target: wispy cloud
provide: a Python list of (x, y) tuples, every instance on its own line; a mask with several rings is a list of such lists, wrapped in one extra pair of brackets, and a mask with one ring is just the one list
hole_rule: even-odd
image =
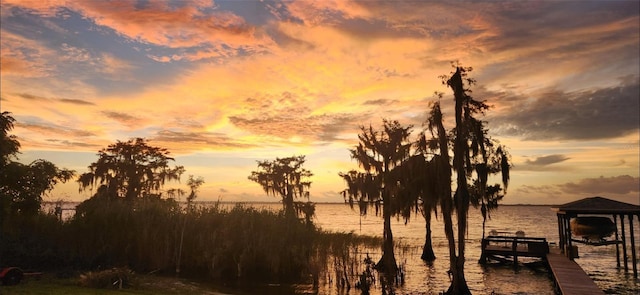
[(96, 150), (103, 147), (101, 147), (93, 143), (84, 142), (76, 141), (63, 140), (53, 139), (48, 139), (47, 142), (51, 143), (55, 146), (57, 146), (67, 148), (75, 148), (90, 149), (94, 149)]
[(94, 103), (90, 102), (90, 101), (78, 99), (60, 98), (49, 98), (41, 96), (39, 96), (27, 93), (15, 93), (17, 94), (13, 94), (18, 97), (29, 101), (52, 102), (57, 102), (55, 101), (66, 103), (78, 105), (94, 105)]
[(143, 121), (142, 119), (132, 115), (126, 113), (114, 111), (102, 111), (101, 113), (106, 117), (117, 121), (124, 125), (129, 127), (130, 128), (140, 128), (144, 126), (141, 126), (141, 125)]
[(525, 164), (536, 166), (545, 166), (553, 164), (562, 162), (567, 160), (571, 158), (564, 155), (547, 155), (549, 156), (544, 156), (538, 157), (533, 160), (526, 159)]
[(392, 105), (398, 102), (397, 100), (393, 100), (381, 98), (381, 99), (368, 100), (362, 103), (365, 105), (374, 105), (385, 106)]
[(224, 134), (220, 133), (205, 132), (203, 131), (199, 132), (164, 130), (160, 130), (153, 136), (150, 139), (156, 142), (162, 143), (169, 146), (174, 147), (182, 152), (193, 152), (205, 148), (213, 149), (246, 148), (255, 147), (254, 144), (243, 142), (239, 139), (231, 138)]
[(90, 131), (72, 128), (66, 126), (62, 126), (54, 124), (46, 123), (16, 123), (17, 126), (40, 134), (43, 136), (52, 138), (61, 136), (80, 137), (86, 137), (95, 136), (96, 134)]
[(73, 104), (80, 105), (95, 105), (95, 104), (89, 101), (77, 99), (71, 99), (59, 98), (61, 99), (57, 99), (61, 102)]
[(48, 48), (40, 42), (35, 40), (31, 40), (22, 36), (6, 31), (4, 28), (0, 29), (0, 34), (2, 38), (2, 45), (0, 48), (0, 71), (3, 77), (9, 75), (25, 77), (42, 77), (49, 76), (53, 70), (53, 66), (50, 58), (56, 55), (54, 51)]

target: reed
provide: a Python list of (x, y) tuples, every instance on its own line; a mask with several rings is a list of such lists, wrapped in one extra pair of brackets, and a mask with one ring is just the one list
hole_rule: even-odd
[[(2, 257), (16, 257), (10, 261), (4, 260), (4, 264), (35, 268), (90, 270), (92, 274), (99, 274), (101, 270), (120, 269), (131, 269), (139, 273), (153, 273), (174, 275), (179, 254), (180, 257), (181, 276), (224, 282), (280, 283), (303, 282), (312, 283), (315, 287), (322, 281), (336, 284), (340, 288), (352, 288), (366, 269), (365, 257), (380, 253), (381, 239), (347, 233), (330, 233), (321, 231), (304, 219), (289, 218), (283, 212), (238, 205), (231, 208), (224, 208), (218, 204), (211, 206), (193, 206), (189, 211), (175, 201), (156, 198), (147, 198), (133, 201), (117, 199), (94, 199), (79, 206), (76, 214), (71, 220), (64, 222), (51, 215), (42, 213), (29, 220), (14, 220), (3, 230)], [(179, 253), (181, 239), (183, 250)]]
[(41, 213), (43, 214), (27, 215), (18, 214), (6, 216), (2, 227), (0, 230), (0, 265), (19, 265), (23, 268), (29, 269), (31, 268), (50, 269), (58, 265), (65, 264), (64, 255), (58, 255), (67, 251), (64, 246), (64, 238), (61, 234), (64, 228), (58, 221), (54, 215)]

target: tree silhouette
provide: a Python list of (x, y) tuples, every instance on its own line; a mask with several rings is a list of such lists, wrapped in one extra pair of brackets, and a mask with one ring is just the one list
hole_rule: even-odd
[(122, 197), (128, 200), (133, 200), (140, 197), (155, 196), (160, 196), (162, 188), (166, 181), (179, 180), (184, 170), (183, 166), (170, 167), (169, 162), (175, 160), (169, 156), (170, 152), (164, 148), (150, 146), (144, 138), (136, 138), (123, 142), (119, 141), (98, 152), (99, 159), (88, 167), (90, 171), (81, 175), (78, 180), (81, 190), (92, 189), (99, 185), (98, 194), (113, 198)]
[(1, 131), (0, 138), (0, 215), (0, 224), (5, 216), (11, 213), (17, 213), (29, 215), (34, 215), (39, 211), (42, 200), (42, 196), (53, 189), (58, 182), (65, 182), (71, 179), (75, 173), (73, 170), (61, 169), (49, 161), (38, 159), (27, 165), (17, 162), (11, 161), (12, 157), (17, 158), (16, 156), (19, 152), (20, 144), (15, 135), (7, 134), (13, 129), (15, 120), (8, 111), (0, 113), (0, 127)]
[[(415, 162), (414, 167), (411, 172), (418, 189), (418, 198), (419, 202), (418, 207), (425, 220), (425, 242), (423, 246), (423, 251), (421, 255), (421, 259), (429, 262), (436, 259), (432, 244), (432, 235), (431, 224), (432, 214), (437, 214), (437, 205), (438, 207), (441, 192), (439, 192), (437, 187), (439, 176), (438, 174), (441, 170), (438, 165), (440, 160), (438, 153), (438, 137), (435, 133), (430, 128), (432, 137), (428, 140), (423, 131), (416, 144), (419, 156)], [(436, 118), (432, 109), (431, 118)], [(439, 104), (435, 108), (439, 113)]]
[(20, 144), (15, 135), (9, 135), (8, 132), (12, 130), (14, 126), (15, 119), (12, 117), (10, 112), (5, 111), (0, 114), (0, 167), (4, 167), (8, 163), (12, 157), (15, 158), (18, 153), (20, 148)]
[[(484, 115), (489, 106), (483, 102), (474, 99), (468, 94), (472, 91), (464, 86), (474, 84), (476, 80), (466, 77), (471, 68), (455, 65), (456, 71), (450, 76), (441, 76), (443, 83), (453, 90), (455, 102), (455, 126), (452, 131), (453, 141), (453, 165), (449, 167), (447, 136), (442, 121), (442, 114), (439, 108), (439, 103), (435, 105), (429, 123), (430, 127), (437, 130), (438, 140), (438, 145), (440, 149), (441, 165), (447, 162), (447, 168), (441, 168), (440, 177), (451, 173), (452, 167), (456, 175), (456, 190), (454, 195), (450, 196), (450, 189), (451, 179), (443, 180), (439, 184), (441, 195), (440, 203), (445, 225), (445, 233), (449, 242), (450, 262), (452, 281), (446, 294), (470, 294), (464, 274), (465, 252), (465, 236), (467, 232), (467, 222), (469, 206), (472, 202), (472, 195), (469, 183), (475, 183), (477, 188), (474, 198), (480, 200), (487, 200), (487, 182), (489, 174), (501, 172), (503, 183), (506, 189), (509, 179), (509, 167), (508, 158), (503, 147), (498, 146), (494, 149), (495, 143), (487, 135), (488, 131), (483, 122), (475, 117), (479, 114)], [(457, 252), (451, 217), (455, 211), (457, 218)], [(449, 195), (445, 186), (449, 186)]]
[[(262, 161), (258, 161), (258, 171), (252, 171), (248, 179), (261, 185), (263, 189), (268, 195), (279, 196), (282, 198), (283, 208), (286, 216), (291, 217), (296, 217), (296, 204), (295, 199), (302, 198), (309, 199), (309, 189), (312, 183), (308, 180), (313, 174), (308, 170), (302, 167), (305, 162), (305, 155), (282, 158), (277, 158), (271, 161), (267, 160)], [(306, 207), (301, 207), (297, 209), (307, 215), (307, 220), (309, 220), (314, 208), (308, 201)]]
[[(429, 160), (425, 178), (429, 180), (426, 185), (426, 194), (432, 209), (435, 211), (435, 205), (440, 204), (441, 211), (443, 218), (446, 236), (448, 241), (450, 264), (455, 264), (455, 240), (453, 234), (453, 223), (452, 218), (453, 208), (451, 182), (452, 175), (449, 152), (449, 137), (443, 123), (443, 117), (439, 100), (432, 105), (427, 123), (427, 127), (430, 132), (432, 137), (428, 140), (423, 138), (419, 144), (425, 153), (432, 152), (434, 156)], [(425, 243), (429, 242), (428, 239)]]
[(369, 128), (361, 127), (361, 132), (358, 136), (360, 142), (358, 146), (350, 150), (352, 159), (356, 160), (364, 172), (360, 172), (353, 170), (339, 175), (347, 182), (348, 187), (343, 193), (351, 208), (357, 201), (361, 215), (367, 214), (367, 207), (372, 206), (376, 208), (376, 215), (382, 208), (382, 216), (384, 221), (383, 232), (383, 254), (376, 266), (380, 270), (390, 273), (396, 273), (397, 266), (394, 253), (393, 237), (390, 218), (404, 209), (402, 205), (400, 180), (402, 173), (400, 167), (410, 156), (411, 144), (408, 140), (412, 126), (404, 127), (397, 121), (391, 121), (383, 120), (383, 131), (378, 131), (369, 126)]

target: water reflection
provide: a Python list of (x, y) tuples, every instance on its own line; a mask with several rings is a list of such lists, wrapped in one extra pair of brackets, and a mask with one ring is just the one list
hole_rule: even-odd
[[(553, 283), (545, 269), (538, 267), (531, 268), (524, 266), (514, 271), (511, 265), (483, 267), (477, 263), (480, 256), (480, 242), (482, 235), (482, 219), (478, 211), (471, 210), (469, 217), (469, 231), (467, 237), (467, 260), (465, 272), (469, 287), (475, 294), (554, 294)], [(420, 260), (421, 248), (424, 242), (424, 220), (414, 219), (406, 226), (402, 220), (396, 220), (392, 225), (395, 238), (413, 250), (403, 253), (402, 258), (396, 258), (406, 264), (406, 283), (396, 291), (403, 294), (437, 294), (446, 290), (449, 285), (448, 271), (448, 249), (441, 218), (433, 221), (433, 246), (437, 259), (429, 265)], [(494, 230), (514, 233), (522, 229), (528, 237), (545, 237), (549, 242), (558, 243), (557, 218), (549, 206), (503, 206), (492, 214), (492, 219), (487, 221), (487, 232)], [(594, 280), (599, 287), (608, 293), (623, 294), (637, 294), (640, 283), (632, 278), (632, 274), (621, 272), (616, 269), (614, 246), (593, 247), (580, 245), (581, 258), (576, 260)], [(374, 216), (362, 216), (361, 227), (358, 213), (341, 204), (322, 204), (317, 207), (316, 221), (324, 230), (339, 231), (352, 231), (358, 234), (381, 236), (382, 231), (381, 219)], [(329, 289), (322, 289), (319, 294), (339, 294)], [(636, 236), (640, 236), (640, 230), (636, 226)]]

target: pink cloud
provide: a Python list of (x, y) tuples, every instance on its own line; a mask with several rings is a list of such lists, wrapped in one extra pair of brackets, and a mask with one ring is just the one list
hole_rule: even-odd
[(54, 52), (36, 41), (27, 39), (17, 35), (2, 30), (2, 45), (0, 48), (0, 72), (3, 76), (8, 75), (15, 75), (25, 77), (43, 77), (49, 75), (53, 67), (48, 61), (47, 56), (52, 56)]
[(121, 35), (137, 41), (175, 49), (190, 49), (188, 53), (180, 53), (169, 56), (154, 56), (153, 60), (164, 61), (185, 59), (192, 60), (213, 57), (221, 57), (235, 55), (237, 50), (241, 49), (245, 51), (264, 51), (274, 44), (270, 37), (254, 26), (248, 23), (242, 18), (230, 12), (218, 10), (216, 6), (210, 1), (179, 1), (179, 7), (171, 6), (168, 1), (151, 1), (142, 7), (136, 6), (136, 1), (130, 0), (118, 0), (114, 1), (79, 1), (75, 2), (37, 1), (18, 2), (6, 4), (21, 7), (45, 16), (53, 16), (63, 5), (67, 8), (75, 11), (92, 20), (98, 25), (111, 28)]

